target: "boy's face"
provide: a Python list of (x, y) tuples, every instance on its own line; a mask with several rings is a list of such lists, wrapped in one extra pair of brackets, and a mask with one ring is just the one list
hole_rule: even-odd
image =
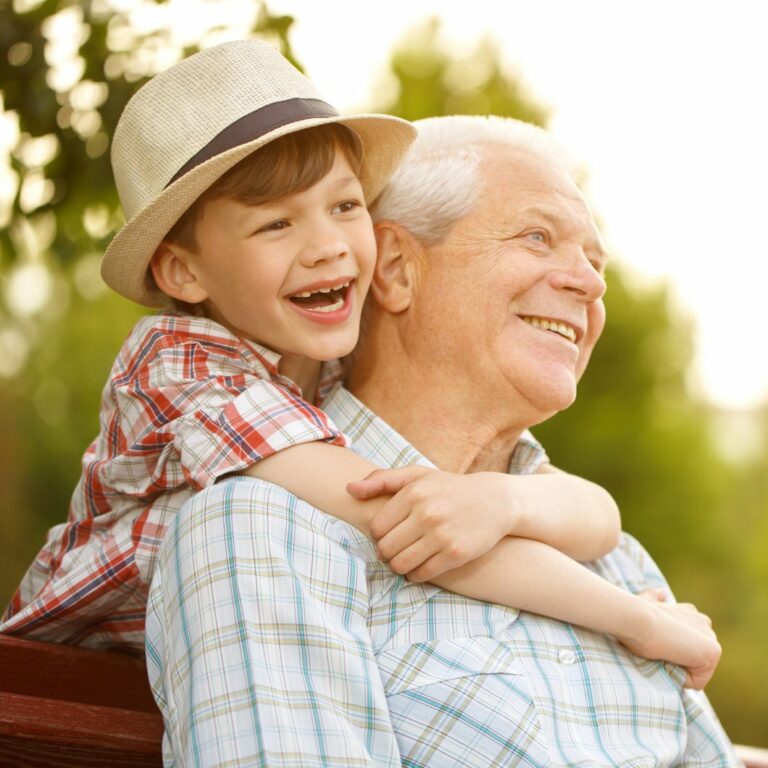
[(362, 187), (342, 152), (337, 151), (335, 162), (328, 174), (310, 189), (253, 207), (226, 198), (206, 202), (196, 228), (197, 253), (190, 255), (190, 264), (205, 291), (207, 314), (241, 337), (254, 340), (285, 356), (297, 355), (323, 361), (342, 356), (352, 351), (358, 337), (361, 310), (371, 279), (377, 252), (370, 216), (365, 206)]

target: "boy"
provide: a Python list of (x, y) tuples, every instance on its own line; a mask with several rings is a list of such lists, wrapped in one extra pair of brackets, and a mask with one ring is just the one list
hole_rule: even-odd
[[(543, 541), (580, 560), (596, 559), (614, 546), (619, 527), (615, 505), (603, 489), (563, 473), (528, 478), (499, 475), (471, 517), (456, 499), (444, 495), (433, 515), (411, 514), (426, 503), (413, 488), (434, 489), (436, 482), (464, 488), (473, 477), (426, 473), (422, 467), (389, 474), (350, 487), (362, 499), (411, 487), (393, 499), (355, 500), (343, 491), (346, 484), (374, 468), (344, 448), (347, 440), (315, 405), (340, 374), (329, 362), (350, 353), (358, 337), (360, 314), (375, 259), (375, 239), (366, 207), (380, 191), (413, 137), (413, 127), (393, 117), (368, 115), (341, 118), (317, 96), (309, 83), (270, 46), (253, 40), (220, 45), (184, 60), (140, 89), (124, 110), (113, 141), (113, 166), (127, 222), (107, 249), (101, 271), (107, 283), (124, 296), (166, 312), (140, 320), (119, 353), (102, 400), (100, 435), (86, 452), (68, 523), (55, 527), (12, 602), (3, 631), (95, 647), (143, 644), (144, 603), (157, 551), (170, 518), (194, 492), (231, 473), (246, 472), (276, 483), (387, 542), (388, 557), (395, 570), (479, 597), (536, 611), (616, 635), (638, 653), (681, 663), (695, 671), (713, 638), (707, 628), (676, 627), (676, 606), (653, 609), (655, 620), (637, 623), (648, 609), (554, 550), (535, 577), (507, 561), (498, 582), (486, 583), (465, 570), (439, 575), (481, 555), (509, 534)], [(674, 637), (659, 636), (648, 628), (669, 630)]]

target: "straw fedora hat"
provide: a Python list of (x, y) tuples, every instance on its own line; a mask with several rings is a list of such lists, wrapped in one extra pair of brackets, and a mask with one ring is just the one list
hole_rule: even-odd
[(166, 308), (171, 300), (155, 287), (148, 275), (149, 261), (164, 237), (189, 206), (226, 171), (254, 151), (280, 136), (323, 124), (340, 123), (352, 128), (362, 141), (363, 157), (360, 176), (367, 203), (371, 203), (381, 191), (417, 133), (410, 123), (390, 116), (365, 114), (342, 116), (319, 96), (313, 85), (272, 46), (260, 40), (241, 40), (222, 44), (192, 55), (148, 81), (128, 102), (115, 129), (111, 153), (112, 167), (126, 222), (105, 251), (101, 267), (102, 279), (118, 293), (148, 307)]

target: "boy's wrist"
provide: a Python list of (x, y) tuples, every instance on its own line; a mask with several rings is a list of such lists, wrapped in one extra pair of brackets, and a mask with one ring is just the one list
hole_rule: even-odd
[(614, 615), (617, 625), (614, 630), (608, 632), (620, 642), (634, 649), (644, 648), (650, 643), (656, 633), (656, 620), (658, 613), (654, 608), (653, 603), (634, 594), (624, 593), (628, 596), (623, 610), (616, 611)]
[(502, 499), (502, 507), (505, 511), (504, 530), (506, 535), (521, 537), (526, 537), (530, 526), (530, 505), (526, 502), (523, 484), (514, 482), (517, 480), (516, 476), (497, 473), (489, 473), (495, 481), (500, 482), (500, 491)]

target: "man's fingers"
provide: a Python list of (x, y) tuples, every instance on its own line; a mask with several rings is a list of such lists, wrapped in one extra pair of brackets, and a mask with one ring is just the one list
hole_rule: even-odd
[(381, 469), (375, 470), (361, 480), (348, 483), (346, 487), (348, 493), (359, 500), (364, 500), (388, 494), (395, 494), (404, 487), (429, 472), (434, 471), (430, 468), (417, 465), (411, 465), (406, 467), (391, 469)]

